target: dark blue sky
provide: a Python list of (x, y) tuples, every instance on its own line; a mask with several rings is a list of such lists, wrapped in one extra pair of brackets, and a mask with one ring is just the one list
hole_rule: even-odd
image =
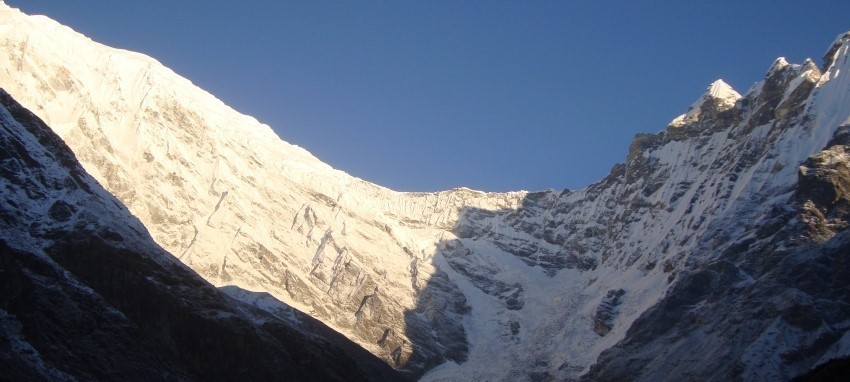
[(659, 131), (693, 102), (712, 81), (722, 78), (742, 93), (759, 80), (775, 58), (783, 55), (796, 64), (811, 56), (817, 63), (837, 34), (850, 30), (850, 2), (846, 1), (420, 1), (122, 1), (80, 0), (72, 1), (6, 0), (29, 14), (45, 14), (104, 44), (149, 54), (238, 110), (272, 126), (284, 140), (306, 148), (322, 160), (353, 175), (401, 191), (431, 191), (461, 186), (491, 191), (580, 188), (603, 178), (614, 163), (623, 161), (634, 133)]

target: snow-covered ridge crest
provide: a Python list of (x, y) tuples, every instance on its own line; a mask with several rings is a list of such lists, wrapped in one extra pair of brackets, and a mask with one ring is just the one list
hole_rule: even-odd
[[(758, 229), (786, 211), (801, 162), (824, 147), (840, 124), (848, 124), (847, 48), (839, 44), (824, 75), (810, 63), (778, 67), (743, 97), (721, 81), (713, 83), (676, 125), (661, 133), (636, 137), (624, 164), (616, 165), (604, 180), (579, 191), (486, 193), (461, 188), (437, 193), (400, 193), (348, 176), (276, 137), (271, 129), (222, 105), (217, 99), (157, 64), (120, 55), (67, 29), (48, 29), (19, 13), (9, 12), (0, 25), (1, 64), (9, 70), (0, 73), (0, 84), (55, 127), (91, 173), (136, 214), (160, 244), (216, 285), (265, 292), (326, 322), (393, 365), (417, 375), (438, 365), (425, 379), (529, 379), (536, 376), (571, 380), (590, 370), (600, 354), (626, 338), (630, 328), (647, 310), (670, 297), (666, 293), (694, 270), (715, 260), (740, 238), (772, 231)], [(83, 52), (94, 60), (66, 60), (72, 52)]]

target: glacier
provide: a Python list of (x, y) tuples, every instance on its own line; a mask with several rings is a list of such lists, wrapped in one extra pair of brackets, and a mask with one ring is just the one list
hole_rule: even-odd
[[(805, 185), (801, 165), (820, 154), (824, 159), (811, 168), (845, 161), (834, 142), (850, 121), (849, 34), (838, 35), (820, 67), (810, 60), (798, 65), (777, 58), (761, 80), (742, 95), (719, 79), (662, 132), (636, 135), (624, 160), (601, 181), (580, 190), (491, 193), (462, 188), (432, 193), (396, 192), (333, 169), (303, 149), (280, 139), (271, 128), (234, 110), (148, 56), (101, 45), (44, 16), (28, 16), (5, 5), (0, 6), (1, 86), (45, 121), (71, 146), (84, 168), (141, 220), (156, 242), (210, 282), (242, 300), (275, 313), (278, 301), (314, 316), (396, 368), (423, 380), (463, 380), (634, 379), (652, 380), (710, 373), (716, 377), (791, 379), (828, 360), (847, 356), (848, 296), (831, 289), (814, 295), (792, 285), (766, 292), (764, 267), (783, 262), (766, 259), (768, 251), (792, 258), (833, 259), (829, 247), (844, 248), (843, 215), (825, 216), (834, 201), (821, 202)], [(778, 310), (772, 316), (739, 318), (728, 327), (746, 326), (747, 337), (713, 337), (706, 325), (739, 301), (713, 307), (726, 296), (712, 296), (699, 285), (734, 282), (728, 293), (755, 289), (782, 307), (830, 298), (843, 307), (822, 313), (822, 326), (800, 328)], [(670, 332), (665, 313), (690, 317), (692, 334)], [(690, 359), (701, 345), (703, 354), (717, 355), (710, 363)], [(804, 347), (807, 355), (791, 362), (782, 357)], [(676, 340), (678, 354), (666, 350), (660, 339)], [(659, 338), (642, 338), (637, 328), (658, 332)], [(242, 291), (268, 293), (273, 299), (261, 299)], [(733, 350), (722, 347), (729, 338), (739, 341)]]

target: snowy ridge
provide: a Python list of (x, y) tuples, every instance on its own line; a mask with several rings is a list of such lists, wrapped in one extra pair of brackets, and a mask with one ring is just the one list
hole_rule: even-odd
[[(280, 140), (269, 127), (232, 109), (148, 57), (102, 46), (44, 17), (29, 17), (8, 8), (0, 9), (0, 43), (4, 48), (0, 85), (55, 128), (90, 172), (143, 222), (157, 242), (215, 285), (263, 292), (315, 316), (396, 367), (427, 380), (484, 380), (577, 379), (617, 344), (630, 341), (629, 330), (644, 315), (668, 301), (670, 291), (742, 238), (751, 237), (791, 209), (800, 165), (825, 147), (840, 126), (850, 124), (850, 84), (847, 77), (848, 38), (839, 39), (830, 49), (824, 74), (810, 61), (796, 66), (778, 58), (765, 77), (742, 96), (719, 79), (662, 133), (637, 135), (624, 162), (598, 183), (579, 191), (487, 193), (462, 188), (436, 193), (400, 193), (354, 178), (325, 164), (302, 149)], [(757, 371), (788, 378), (806, 370), (815, 360), (785, 371), (781, 365)], [(233, 295), (275, 312), (274, 302), (239, 292)], [(770, 358), (778, 355), (760, 348), (746, 356)], [(69, 61), (67, 56), (95, 58)]]

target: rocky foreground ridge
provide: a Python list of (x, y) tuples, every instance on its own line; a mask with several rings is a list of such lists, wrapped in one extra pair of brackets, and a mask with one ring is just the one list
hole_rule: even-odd
[[(459, 189), (436, 193), (398, 193), (334, 170), (300, 148), (281, 141), (269, 127), (236, 112), (147, 56), (102, 46), (46, 18), (28, 16), (10, 8), (0, 9), (1, 85), (52, 126), (76, 154), (85, 168), (147, 227), (156, 242), (210, 282), (246, 302), (282, 317), (286, 303), (316, 317), (407, 374), (427, 380), (670, 379), (789, 379), (850, 352), (846, 251), (847, 130), (850, 125), (849, 35), (840, 35), (827, 52), (822, 66), (775, 61), (763, 79), (742, 95), (718, 80), (689, 109), (658, 134), (640, 134), (634, 139), (624, 164), (615, 165), (608, 177), (582, 190), (496, 193)], [(249, 292), (268, 292), (271, 298)]]

